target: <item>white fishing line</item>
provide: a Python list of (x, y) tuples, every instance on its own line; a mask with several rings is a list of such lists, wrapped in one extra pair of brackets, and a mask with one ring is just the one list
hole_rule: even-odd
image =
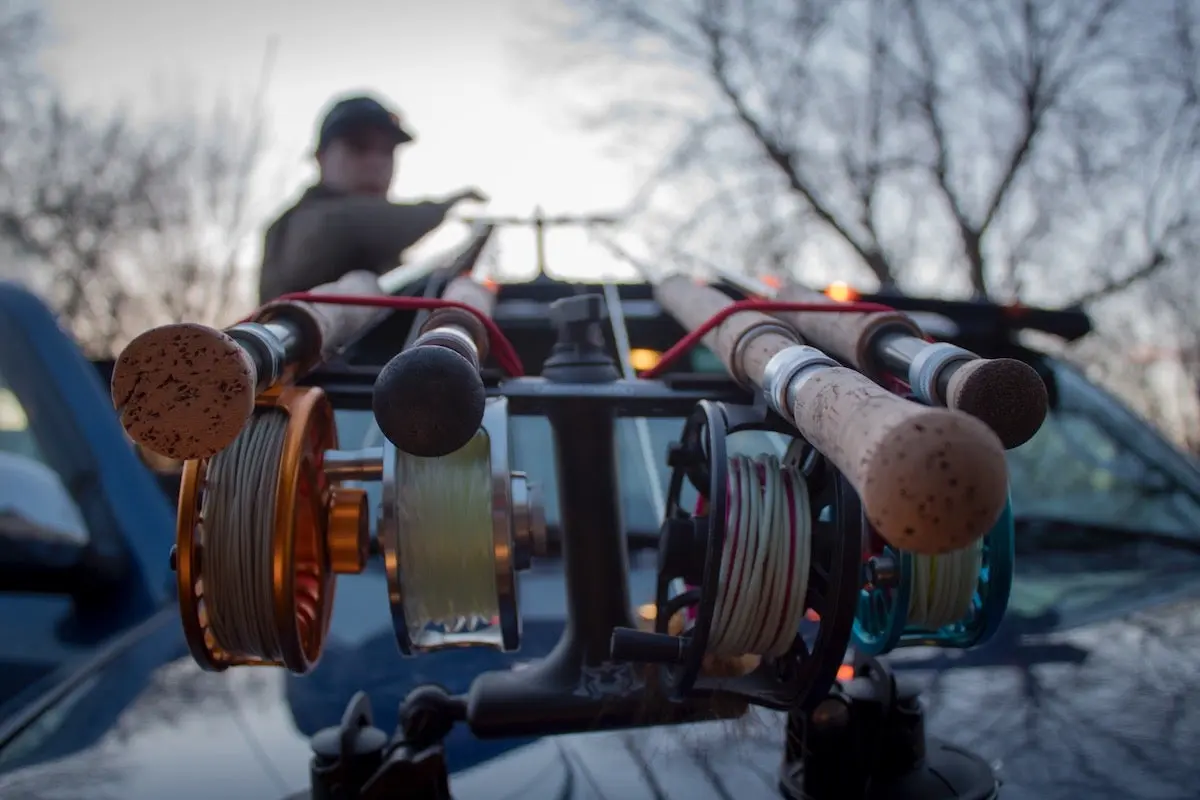
[(754, 457), (734, 456), (728, 460), (729, 481), (727, 523), (721, 566), (721, 575), (708, 646), (708, 651), (721, 656), (752, 654), (776, 657), (786, 654), (793, 644), (804, 614), (812, 547), (812, 513), (807, 484), (799, 467), (782, 465), (777, 456), (763, 455)]
[[(932, 631), (964, 619), (970, 611), (981, 575), (983, 540), (977, 540), (965, 548), (938, 556), (912, 554), (912, 569), (908, 577), (911, 585), (907, 621), (909, 626)], [(784, 457), (784, 464), (798, 466), (805, 449), (803, 440), (795, 439)]]
[(981, 574), (983, 542), (978, 540), (965, 548), (942, 555), (913, 555), (911, 577), (912, 582), (908, 612), (908, 625), (929, 630), (936, 630), (965, 618), (969, 613)]

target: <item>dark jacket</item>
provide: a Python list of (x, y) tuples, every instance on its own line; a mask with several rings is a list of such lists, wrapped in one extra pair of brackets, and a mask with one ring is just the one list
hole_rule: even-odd
[(426, 202), (411, 204), (395, 204), (379, 198), (344, 195), (319, 185), (306, 190), (296, 204), (282, 214), (266, 231), (258, 299), (262, 303), (287, 293), (305, 291), (319, 285), (336, 281), (348, 272), (362, 269), (380, 275), (397, 266), (402, 253), (441, 224), (453, 204), (446, 202)]

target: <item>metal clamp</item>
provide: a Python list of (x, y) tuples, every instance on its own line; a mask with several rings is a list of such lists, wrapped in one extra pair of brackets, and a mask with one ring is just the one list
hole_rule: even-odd
[(794, 422), (789, 400), (796, 392), (803, 380), (807, 380), (808, 375), (801, 375), (814, 367), (834, 367), (839, 366), (838, 362), (821, 351), (813, 347), (805, 345), (794, 345), (779, 351), (768, 362), (764, 371), (764, 384), (762, 390), (771, 408), (787, 420)]
[(444, 325), (430, 330), (420, 335), (413, 343), (413, 347), (428, 345), (435, 345), (444, 347), (453, 351), (464, 357), (477, 369), (479, 368), (479, 358), (478, 349), (475, 342), (467, 332), (456, 326), (450, 325)]
[(287, 345), (293, 337), (290, 330), (280, 324), (247, 322), (238, 324), (227, 330), (227, 334), (242, 347), (252, 360), (256, 368), (258, 383), (256, 389), (260, 392), (273, 385), (281, 378), (287, 358)]
[(940, 397), (937, 385), (939, 376), (943, 370), (952, 364), (979, 358), (974, 353), (948, 343), (941, 342), (930, 344), (920, 350), (909, 365), (908, 374), (908, 381), (913, 394), (923, 403), (930, 405), (945, 406), (945, 399)]

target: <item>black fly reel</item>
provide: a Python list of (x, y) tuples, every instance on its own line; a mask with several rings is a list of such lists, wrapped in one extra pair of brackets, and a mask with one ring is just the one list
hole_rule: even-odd
[[(861, 509), (856, 493), (842, 475), (814, 448), (804, 443), (799, 466), (807, 484), (812, 516), (811, 547), (805, 602), (805, 617), (788, 652), (778, 657), (764, 656), (753, 671), (733, 678), (702, 675), (720, 589), (730, 506), (727, 438), (732, 434), (750, 430), (771, 431), (794, 436), (796, 431), (766, 408), (701, 401), (687, 420), (680, 442), (673, 447), (669, 462), (672, 469), (666, 516), (660, 537), (655, 634), (623, 628), (614, 631), (612, 653), (614, 660), (661, 664), (660, 677), (667, 695), (676, 702), (695, 695), (734, 694), (754, 704), (777, 709), (811, 708), (828, 694), (842, 664), (851, 635), (861, 580)], [(705, 501), (692, 512), (683, 507), (685, 478)], [(669, 633), (670, 619), (681, 613), (694, 617), (680, 636)]]

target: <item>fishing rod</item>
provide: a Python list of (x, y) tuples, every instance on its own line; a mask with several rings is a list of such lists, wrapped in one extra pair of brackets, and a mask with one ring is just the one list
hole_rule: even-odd
[(376, 380), (372, 403), (375, 418), (384, 436), (405, 453), (427, 458), (449, 455), (468, 443), (479, 428), (485, 409), (485, 390), (479, 371), (489, 353), (490, 335), (480, 316), (491, 318), (496, 302), (496, 286), (478, 281), (469, 275), (460, 275), (449, 283), (441, 298), (457, 305), (433, 310), (419, 327), (417, 337), (383, 367)]
[[(117, 357), (111, 380), (111, 395), (122, 425), (133, 440), (153, 452), (181, 461), (212, 456), (232, 443), (254, 411), (256, 398), (275, 387), (291, 384), (334, 355), (341, 347), (378, 317), (377, 309), (329, 306), (293, 301), (276, 301), (260, 307), (245, 321), (222, 331), (196, 323), (178, 323), (155, 327), (135, 337)], [(376, 276), (368, 271), (351, 272), (336, 282), (315, 287), (311, 295), (383, 296)]]
[[(133, 441), (151, 451), (176, 460), (191, 460), (210, 457), (231, 444), (253, 413), (256, 399), (270, 391), (291, 385), (333, 357), (378, 322), (387, 311), (377, 307), (327, 304), (281, 299), (264, 304), (243, 321), (224, 330), (194, 323), (174, 323), (149, 329), (133, 339), (116, 359), (111, 380), (111, 395), (121, 423)], [(479, 224), (456, 253), (443, 253), (416, 264), (400, 267), (380, 277), (365, 271), (350, 272), (337, 281), (315, 287), (309, 295), (384, 297), (406, 283), (421, 280), (446, 267), (467, 272), (479, 257), (494, 229)], [(442, 356), (430, 369), (464, 374), (462, 366)], [(468, 292), (465, 299), (473, 300), (478, 294)]]
[[(850, 634), (858, 652), (875, 655), (918, 642), (937, 643), (943, 646), (968, 647), (990, 638), (1003, 615), (1011, 586), (1014, 545), (1011, 505), (1006, 499), (998, 518), (983, 537), (939, 555), (889, 544), (868, 518), (864, 520), (861, 557), (865, 565), (866, 580)], [(658, 285), (682, 276), (665, 276), (630, 254), (614, 242), (601, 242), (616, 256)], [(696, 309), (696, 299), (707, 299), (715, 305), (730, 309), (728, 298), (706, 287), (694, 291), (686, 306)], [(739, 426), (731, 420), (721, 421), (711, 413), (703, 424), (735, 432)], [(805, 355), (821, 366), (827, 359), (809, 347)], [(847, 312), (872, 313), (878, 309), (843, 306)], [(967, 609), (974, 609), (972, 624), (962, 625)], [(943, 475), (941, 481), (952, 487), (960, 479)], [(782, 334), (777, 325), (764, 328), (768, 334)], [(764, 399), (778, 413), (782, 404)], [(829, 306), (820, 306), (815, 313), (831, 313)], [(728, 437), (724, 447), (733, 447), (736, 437)], [(712, 438), (727, 438), (710, 433), (708, 447), (713, 449)], [(795, 455), (788, 453), (783, 462), (796, 461)], [(638, 643), (626, 634), (621, 634), (632, 646)], [(643, 640), (641, 646), (657, 646), (653, 641)], [(698, 446), (703, 445), (703, 436), (697, 432)], [(764, 310), (796, 312), (794, 308)], [(937, 499), (925, 494), (926, 503)], [(820, 413), (829, 414), (828, 404)]]
[[(917, 323), (905, 313), (892, 311), (823, 313), (797, 311), (772, 313), (795, 328), (807, 341), (877, 381), (890, 379), (905, 382), (923, 403), (962, 411), (988, 424), (1008, 450), (1026, 443), (1041, 427), (1049, 410), (1048, 392), (1042, 379), (1030, 365), (1012, 358), (986, 359), (950, 343), (929, 341)], [(837, 303), (825, 294), (808, 290), (785, 278), (780, 289), (715, 265), (709, 265), (722, 279), (752, 297), (809, 303)]]
[[(981, 538), (996, 522), (1007, 502), (1007, 466), (999, 440), (991, 430), (968, 415), (918, 405), (891, 394), (858, 372), (846, 368), (820, 350), (803, 342), (793, 328), (760, 311), (747, 311), (723, 317), (735, 302), (718, 290), (680, 273), (659, 273), (610, 242), (611, 247), (648, 280), (660, 305), (688, 331), (703, 331), (703, 342), (717, 355), (734, 381), (761, 394), (776, 412), (796, 426), (802, 435), (836, 464), (858, 491), (871, 524), (886, 540), (900, 549), (929, 554), (948, 552)], [(947, 483), (937, 471), (973, 476), (972, 480)], [(939, 470), (914, 472), (908, 464), (935, 465)], [(710, 329), (703, 326), (720, 315), (722, 320)]]
[(386, 294), (395, 294), (410, 286), (417, 284), (437, 274), (448, 274), (451, 278), (474, 269), (492, 238), (495, 227), (485, 222), (471, 223), (465, 235), (459, 243), (392, 269), (379, 277), (380, 288)]

